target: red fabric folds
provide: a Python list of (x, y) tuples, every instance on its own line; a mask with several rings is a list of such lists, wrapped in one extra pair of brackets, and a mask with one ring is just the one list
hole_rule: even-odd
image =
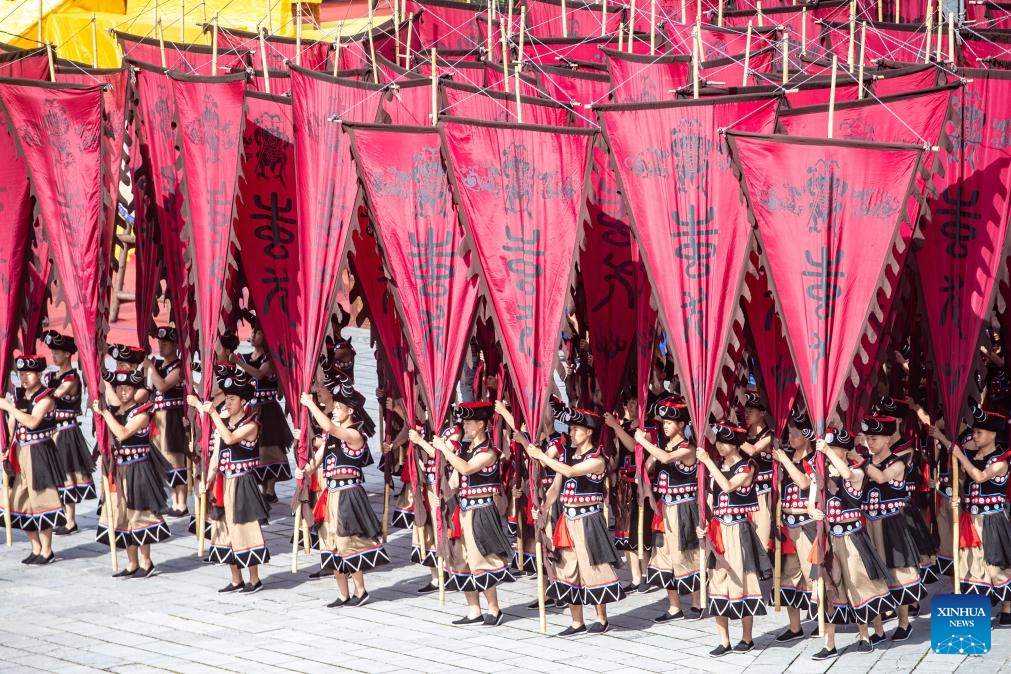
[(573, 261), (582, 218), (591, 134), (582, 131), (444, 121), (444, 143), (451, 162), (453, 182), (482, 272), (482, 279), (507, 358), (523, 416), (532, 431), (541, 425), (558, 348), (561, 321), (573, 270)]
[[(101, 354), (107, 329), (108, 295), (102, 292), (106, 286), (104, 278), (108, 273), (109, 252), (103, 249), (103, 218), (102, 93), (99, 87), (46, 84), (33, 85), (2, 84), (0, 95), (16, 134), (59, 276), (79, 353), (79, 361), (90, 398), (95, 399), (99, 396)], [(96, 434), (102, 454), (109, 456), (108, 437), (100, 420), (96, 419)]]
[(441, 154), (441, 140), (438, 130), (353, 128), (351, 132), (354, 150), (384, 256), (396, 284), (397, 292), (393, 294), (415, 362), (434, 426), (441, 427), (447, 412), (453, 387), (468, 340), (478, 295), (478, 286), (470, 271), (470, 255), (458, 255), (463, 233), (453, 201)]
[(239, 72), (244, 72), (246, 67), (252, 65), (250, 52), (244, 49), (238, 50), (219, 46), (217, 57), (217, 72), (212, 72), (214, 56), (212, 46), (193, 43), (176, 42), (165, 40), (161, 42), (154, 37), (143, 37), (113, 30), (114, 36), (120, 44), (124, 60), (151, 65), (163, 70), (172, 70), (182, 73), (208, 76)]
[(244, 150), (235, 228), (241, 262), (251, 301), (257, 312), (284, 397), (293, 407), (299, 396), (296, 356), (301, 350), (299, 283), (299, 234), (296, 199), (293, 115), (291, 102), (287, 98), (247, 92), (243, 144)]
[[(322, 346), (331, 304), (348, 235), (356, 216), (354, 207), (358, 197), (357, 174), (350, 154), (350, 142), (339, 121), (373, 121), (377, 114), (380, 97), (378, 87), (357, 82), (343, 81), (292, 66), (292, 96), (295, 134), (295, 169), (297, 184), (297, 211), (300, 215), (301, 234), (298, 238), (299, 283), (306, 291), (299, 294), (302, 341), (301, 352), (296, 355), (300, 391), (309, 391), (315, 371), (315, 361)], [(307, 454), (306, 436), (308, 429), (307, 413), (303, 409), (298, 426), (301, 430), (297, 464), (304, 464)]]
[[(602, 5), (576, 0), (571, 0), (563, 5), (560, 0), (528, 0), (527, 5), (527, 18), (531, 35), (544, 38), (558, 37), (572, 38), (595, 37), (603, 34), (612, 35), (617, 33), (623, 17), (623, 7), (616, 3), (607, 7), (606, 20)], [(562, 14), (563, 6), (565, 11), (564, 26)]]
[[(882, 283), (884, 268), (898, 234), (898, 229), (922, 154), (922, 147), (764, 136), (729, 133), (730, 143), (760, 236), (774, 290), (812, 421), (820, 435), (836, 406), (876, 294)], [(791, 166), (790, 175), (768, 171), (768, 166)]]
[[(509, 94), (456, 83), (443, 83), (442, 92), (446, 102), (445, 113), (458, 117), (493, 122), (518, 122), (515, 93)], [(568, 124), (569, 110), (556, 102), (521, 95), (520, 108), (523, 123), (547, 126), (564, 126)]]
[(1007, 130), (1011, 114), (1011, 73), (992, 71), (963, 71), (963, 76), (972, 80), (953, 93), (956, 122), (948, 127), (951, 149), (943, 149), (940, 158), (942, 170), (933, 174), (933, 186), (938, 196), (929, 199), (930, 219), (924, 223), (924, 245), (915, 252), (930, 342), (935, 356), (944, 366), (935, 369), (948, 428), (955, 428), (965, 404), (965, 390), (975, 368), (980, 334), (984, 320), (990, 311), (995, 285), (1005, 277), (1008, 221), (1011, 214), (1011, 198), (1006, 190), (994, 189), (995, 185), (1011, 185), (1011, 146), (1007, 141)]
[(657, 56), (629, 54), (625, 52), (603, 48), (611, 80), (613, 102), (618, 103), (640, 103), (672, 100), (677, 90), (691, 82), (691, 57), (686, 55)]
[(574, 547), (572, 539), (567, 526), (567, 519), (563, 513), (558, 519), (554, 528), (552, 538), (552, 545), (554, 549), (570, 549)]

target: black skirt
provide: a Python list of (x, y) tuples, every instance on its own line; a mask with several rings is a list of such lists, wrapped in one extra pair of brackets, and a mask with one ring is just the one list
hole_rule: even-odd
[(584, 518), (583, 523), (583, 530), (589, 558), (592, 565), (610, 564), (615, 567), (621, 567), (622, 560), (615, 547), (613, 539), (609, 534), (601, 511)]
[(32, 481), (31, 488), (36, 491), (44, 491), (51, 488), (57, 489), (63, 486), (66, 473), (61, 463), (55, 443), (50, 438), (30, 446)]
[(919, 567), (920, 551), (908, 525), (907, 518), (901, 513), (881, 520), (882, 534), (885, 548), (883, 558), (887, 567), (891, 569), (911, 567)]
[(338, 515), (338, 521), (336, 525), (336, 532), (338, 536), (345, 537), (358, 536), (366, 538), (374, 538), (381, 535), (382, 529), (381, 523), (370, 505), (366, 492), (360, 484), (343, 491), (340, 496)]
[(866, 529), (862, 528), (850, 535), (850, 539), (857, 551), (866, 570), (868, 577), (872, 580), (888, 580), (890, 573), (884, 561), (875, 549)]
[(235, 481), (234, 511), (233, 516), (235, 523), (242, 524), (256, 522), (269, 518), (269, 509), (258, 486), (254, 473), (251, 471), (237, 477), (227, 478)]
[(148, 457), (125, 466), (127, 485), (127, 507), (132, 510), (147, 511), (157, 514), (165, 512), (167, 508), (167, 488), (164, 471), (159, 470), (151, 460), (150, 452)]
[(981, 539), (984, 553), (984, 560), (988, 564), (1003, 568), (1011, 567), (1011, 524), (1005, 511), (1001, 513), (984, 516)]
[(189, 440), (185, 424), (185, 416), (182, 408), (171, 408), (160, 412), (165, 414), (164, 433), (160, 440), (161, 446), (165, 452), (173, 454), (185, 454), (188, 448)]
[(91, 456), (91, 451), (88, 446), (79, 426), (75, 425), (61, 429), (56, 435), (55, 442), (59, 459), (63, 469), (67, 473), (77, 473), (90, 476), (94, 471), (95, 466)]
[(287, 450), (293, 442), (294, 438), (286, 416), (277, 400), (271, 400), (257, 406), (259, 413), (260, 432), (259, 441), (262, 446), (273, 446)]
[(512, 554), (512, 546), (504, 530), (502, 519), (494, 504), (472, 510), (472, 524), (477, 551), (483, 556), (496, 555), (507, 557)]
[(921, 508), (910, 501), (903, 510), (903, 516), (906, 521), (906, 526), (921, 556), (928, 556), (936, 554), (937, 550), (937, 543), (934, 536), (930, 531), (925, 521), (921, 515)]
[(639, 544), (639, 529), (638, 524), (640, 506), (643, 511), (643, 548), (645, 552), (653, 549), (654, 539), (651, 530), (654, 512), (648, 499), (644, 502), (639, 499), (634, 490), (630, 507), (629, 516), (629, 527), (627, 537), (616, 537), (615, 548), (621, 551), (629, 551), (637, 553)]

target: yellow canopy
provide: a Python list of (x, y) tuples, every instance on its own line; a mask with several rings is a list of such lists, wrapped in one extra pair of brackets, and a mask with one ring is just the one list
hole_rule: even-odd
[[(295, 36), (296, 28), (292, 20), (291, 3), (286, 0), (263, 0), (259, 2), (227, 0), (97, 0), (15, 0), (14, 7), (0, 9), (0, 41), (23, 47), (38, 45), (40, 7), (42, 16), (42, 41), (53, 44), (59, 57), (104, 67), (116, 67), (120, 61), (118, 46), (110, 31), (114, 29), (141, 36), (158, 37), (156, 26), (159, 18), (164, 39), (173, 41), (209, 43), (209, 36), (204, 34), (201, 25), (212, 21), (216, 12), (220, 26), (252, 31), (264, 26), (271, 34)], [(362, 18), (336, 23), (323, 23), (318, 30), (303, 26), (302, 37), (307, 40), (334, 40), (341, 34), (348, 35), (360, 33), (368, 27), (368, 18)], [(378, 0), (383, 7), (377, 8), (374, 21), (380, 21), (392, 14), (386, 0)]]

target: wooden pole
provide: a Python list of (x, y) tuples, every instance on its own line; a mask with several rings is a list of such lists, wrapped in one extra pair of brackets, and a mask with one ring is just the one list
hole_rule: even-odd
[(333, 76), (336, 77), (340, 68), (340, 54), (342, 45), (341, 38), (344, 22), (340, 21), (338, 27), (338, 34), (336, 42), (334, 44), (334, 59)]
[(410, 63), (412, 47), (411, 47), (413, 40), (413, 21), (409, 21), (408, 24), (407, 41), (404, 52), (404, 68), (410, 68)]
[(858, 98), (863, 100), (865, 91), (865, 84), (864, 80), (865, 72), (866, 44), (866, 38), (867, 22), (861, 22), (861, 34), (860, 38), (861, 42), (860, 49), (858, 79)]
[(302, 522), (303, 518), (302, 505), (300, 502), (296, 504), (296, 509), (294, 515), (294, 523), (292, 544), (291, 574), (297, 574), (299, 569), (298, 562), (298, 557), (300, 540), (302, 533)]
[(748, 22), (746, 37), (746, 48), (742, 80), (742, 86), (747, 86), (750, 61), (750, 54), (752, 39), (753, 26), (751, 21)]
[(954, 13), (949, 12), (948, 17), (948, 52), (949, 62), (953, 65), (955, 65), (956, 61), (955, 36), (954, 23)]
[(782, 83), (784, 86), (789, 82), (789, 37), (785, 32), (783, 36), (782, 53), (783, 62)]
[(931, 44), (933, 26), (933, 0), (928, 0), (926, 19), (925, 52), (924, 50), (924, 63), (930, 64)]
[[(11, 547), (13, 543), (12, 528), (12, 523), (10, 510), (11, 506), (11, 490), (10, 479), (6, 469), (0, 467), (0, 472), (2, 472), (2, 480), (4, 504), (4, 522), (6, 538), (6, 546)], [(11, 451), (16, 451), (16, 445), (12, 445)]]
[[(651, 17), (650, 28), (650, 55), (655, 55), (656, 51), (656, 0), (650, 0), (650, 13)], [(682, 13), (684, 14), (685, 9), (684, 0), (682, 0)]]
[(834, 110), (836, 94), (837, 80), (837, 65), (838, 57), (834, 55), (832, 59), (832, 67), (830, 87), (830, 94), (828, 112), (828, 121), (827, 138), (832, 140), (834, 129)]
[(213, 20), (212, 35), (212, 50), (211, 75), (217, 75), (218, 51), (218, 32), (219, 16), (217, 12), (215, 12)]
[(514, 0), (508, 0), (507, 9), (506, 23), (508, 34), (511, 37), (513, 33), (513, 24), (514, 4)]
[(379, 84), (378, 65), (376, 60), (373, 30), (370, 28), (368, 34), (368, 38), (370, 58), (372, 69), (373, 82)]
[(537, 597), (540, 622), (540, 629), (542, 634), (547, 634), (547, 624), (545, 602), (545, 589), (544, 578), (543, 555), (542, 545), (540, 541), (536, 541), (536, 548), (537, 582)]
[(894, 23), (900, 23), (900, 11), (901, 5), (897, 0), (893, 0), (894, 6)]
[[(205, 549), (206, 529), (207, 495), (204, 491), (200, 496), (197, 506), (196, 520), (195, 525), (197, 530), (198, 556), (203, 558)], [(206, 475), (206, 466), (204, 470)]]
[(692, 34), (693, 44), (692, 72), (693, 82), (693, 99), (699, 99), (700, 79), (700, 55), (701, 50), (700, 39), (700, 28), (698, 24), (693, 28)]
[(877, 22), (883, 22), (883, 0), (877, 0)]
[(629, 16), (627, 42), (627, 53), (633, 53), (634, 31), (636, 8), (636, 0), (631, 0)]
[[(388, 541), (388, 532), (390, 501), (390, 479), (387, 473), (384, 477), (384, 497), (382, 523), (382, 535), (384, 546)], [(384, 415), (381, 409), (377, 419), (377, 434), (381, 444), (383, 441), (383, 419)], [(389, 455), (386, 460), (390, 460)]]
[(801, 44), (800, 46), (801, 56), (806, 56), (807, 28), (807, 7), (802, 7), (801, 36)]
[(607, 33), (607, 0), (602, 0), (601, 7), (601, 37), (605, 37)]
[(851, 1), (850, 6), (849, 29), (847, 57), (848, 69), (851, 74), (854, 72), (855, 45), (855, 23), (856, 19), (855, 8), (855, 3)]
[(562, 35), (565, 39), (569, 37), (568, 33), (567, 10), (567, 4), (566, 0), (561, 0), (561, 13)]
[(725, 0), (719, 0), (718, 5), (718, 14), (717, 27), (723, 27), (724, 21), (724, 8)]
[(164, 42), (164, 32), (159, 17), (159, 22), (157, 25), (158, 39), (162, 69), (167, 69), (167, 57)]
[(93, 11), (91, 25), (92, 60), (92, 67), (97, 68), (98, 66), (98, 50), (97, 15)]
[(515, 81), (515, 85), (514, 89), (515, 93), (516, 111), (517, 123), (523, 123), (522, 113), (521, 98), (520, 75), (521, 66), (517, 66), (514, 73)]
[(263, 30), (261, 30), (258, 37), (259, 41), (260, 59), (261, 66), (264, 76), (265, 93), (270, 94), (271, 93), (270, 78), (268, 67), (265, 36)]
[(756, 12), (758, 24), (759, 28), (764, 26), (764, 20), (761, 0), (757, 0), (756, 5)]
[(112, 484), (108, 475), (102, 474), (103, 484), (104, 506), (108, 510), (107, 521), (108, 525), (107, 532), (109, 542), (111, 565), (114, 573), (119, 571), (117, 550), (116, 543), (116, 503), (115, 505), (116, 494), (112, 490)]
[(509, 76), (509, 61), (507, 40), (504, 28), (505, 28), (504, 20), (500, 16), (499, 20), (500, 42), (500, 47), (502, 54), (503, 82), (504, 92), (508, 94), (510, 89)]
[(431, 115), (432, 125), (435, 126), (438, 122), (438, 83), (437, 60), (437, 52), (435, 48), (431, 48)]
[[(775, 611), (780, 612), (782, 608), (781, 590), (782, 586), (782, 544), (781, 535), (776, 535), (774, 545), (774, 558), (773, 593), (774, 607)], [(780, 531), (782, 519), (782, 503), (777, 491), (776, 498), (775, 517), (772, 524), (773, 531)]]
[[(686, 0), (681, 0), (681, 23), (687, 23), (687, 5)], [(655, 21), (655, 13), (651, 17), (651, 28)], [(651, 3), (655, 5), (655, 0), (651, 0)]]
[(622, 21), (619, 26), (618, 35), (618, 51), (621, 52), (625, 51), (624, 44), (625, 25)]
[(959, 463), (952, 452), (950, 457), (951, 463), (952, 498), (950, 505), (952, 513), (952, 572), (953, 594), (961, 594), (959, 575), (959, 567), (961, 555), (960, 550), (960, 488)]
[(525, 5), (520, 8), (520, 15), (517, 58), (516, 65), (517, 71), (522, 67), (524, 60), (525, 25), (525, 12), (526, 8)]
[[(944, 25), (943, 17), (938, 19), (937, 24), (935, 60), (939, 63), (941, 61), (942, 51), (942, 44)], [(938, 8), (940, 11), (940, 2)]]
[(56, 81), (54, 65), (53, 50), (52, 44), (46, 42), (46, 50), (48, 66), (50, 81), (54, 82)]
[[(301, 60), (302, 24), (302, 4), (300, 0), (297, 4), (297, 14), (295, 26), (296, 34), (296, 45), (295, 62), (297, 66), (301, 66)], [(369, 10), (371, 16), (371, 0), (368, 0), (370, 4)]]
[(492, 57), (492, 34), (494, 15), (494, 3), (489, 3), (486, 13), (487, 30), (486, 47), (488, 61), (491, 61)]

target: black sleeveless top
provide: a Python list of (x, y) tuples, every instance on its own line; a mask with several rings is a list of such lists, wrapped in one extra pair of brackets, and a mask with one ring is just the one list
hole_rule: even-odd
[[(563, 506), (579, 506), (598, 505), (603, 504), (605, 471), (581, 476), (564, 478), (559, 500)], [(570, 447), (566, 457), (558, 460), (569, 466), (574, 466), (586, 460), (603, 458), (603, 452), (598, 446), (582, 456), (576, 456), (575, 450)]]
[(367, 443), (356, 449), (351, 448), (346, 442), (334, 436), (327, 434), (324, 440), (324, 452), (322, 460), (322, 475), (328, 480), (350, 480), (356, 484), (363, 481), (363, 468), (371, 463), (371, 455)]
[[(771, 450), (767, 449), (759, 452), (751, 458), (755, 461), (757, 468), (757, 475), (754, 481), (756, 493), (760, 494), (769, 492), (772, 488), (774, 459)], [(753, 445), (766, 438), (772, 436), (772, 432), (770, 428), (765, 428), (758, 434), (754, 436), (748, 436), (747, 442)]]
[[(184, 405), (184, 394), (185, 390), (181, 383), (165, 391), (154, 390), (152, 401), (154, 403), (156, 411), (161, 411), (173, 408), (182, 408)], [(177, 359), (169, 363), (159, 357), (154, 360), (154, 367), (160, 377), (165, 378), (171, 373), (181, 368), (181, 361)]]
[(68, 382), (75, 382), (77, 385), (75, 393), (62, 396), (54, 396), (55, 406), (53, 414), (60, 428), (65, 428), (77, 424), (77, 418), (82, 412), (82, 389), (80, 375), (76, 369), (71, 369), (63, 373), (53, 372), (45, 376), (43, 385), (55, 391), (61, 386)]
[[(781, 471), (780, 491), (781, 504), (784, 509), (806, 509), (811, 488), (803, 489), (794, 481), (787, 470), (784, 467)], [(794, 461), (801, 472), (809, 476), (816, 474), (814, 453), (804, 456), (799, 465)]]
[[(258, 439), (250, 440), (244, 440), (231, 444), (226, 444), (222, 442), (219, 451), (219, 469), (230, 476), (247, 472), (259, 465), (259, 444)], [(256, 423), (251, 415), (243, 418), (236, 425), (228, 424), (229, 431), (233, 431), (251, 422)]]
[(461, 441), (458, 456), (466, 461), (483, 452), (491, 452), (495, 455), (496, 459), (491, 465), (471, 475), (460, 475), (460, 484), (459, 493), (460, 497), (474, 498), (491, 497), (501, 492), (502, 482), (501, 470), (498, 450), (492, 445), (487, 437), (483, 442), (475, 446), (468, 440)]
[[(697, 463), (689, 465), (676, 460), (670, 464), (654, 463), (653, 490), (656, 497), (663, 500), (666, 505), (695, 499), (697, 492)], [(672, 448), (665, 447), (660, 449), (668, 453), (685, 448), (691, 443), (684, 439)]]
[[(31, 429), (17, 421), (14, 433), (16, 441), (21, 445), (30, 444), (35, 444), (49, 440), (57, 428), (57, 420), (55, 414), (51, 411), (44, 417), (36, 428)], [(45, 386), (41, 386), (33, 395), (29, 396), (23, 388), (18, 387), (15, 392), (16, 408), (20, 411), (30, 414), (35, 406), (47, 397), (52, 396), (53, 390)]]
[[(132, 436), (123, 440), (117, 440), (115, 444), (114, 453), (120, 466), (144, 459), (150, 451), (150, 424), (142, 427)], [(117, 411), (114, 415), (115, 419), (122, 425), (126, 426), (137, 416), (141, 414), (150, 414), (153, 409), (153, 403), (147, 402), (145, 403), (135, 403), (125, 411)]]
[[(256, 390), (255, 393), (257, 403), (263, 403), (277, 399), (278, 393), (279, 381), (275, 373), (274, 375), (260, 378), (253, 378)], [(265, 351), (260, 357), (256, 358), (251, 354), (240, 356), (247, 365), (253, 368), (259, 369), (266, 363), (269, 357)]]
[[(830, 533), (841, 535), (855, 529), (844, 525), (860, 522), (863, 514), (862, 505), (865, 488), (857, 489), (847, 480), (838, 475), (834, 476), (829, 475), (828, 480), (829, 487), (826, 491), (826, 521), (829, 526)], [(867, 479), (865, 475), (864, 486)]]
[[(882, 519), (899, 514), (904, 508), (908, 498), (905, 480), (905, 471), (902, 479), (879, 484), (869, 479), (862, 506), (864, 513), (868, 519)], [(872, 464), (876, 468), (883, 471), (898, 462), (902, 462), (902, 458), (891, 454), (879, 464)]]
[[(737, 489), (728, 493), (723, 491), (718, 482), (714, 479), (710, 478), (714, 506), (713, 515), (727, 523), (736, 523), (746, 521), (749, 513), (759, 511), (758, 496), (753, 480), (748, 486)], [(743, 473), (757, 474), (757, 467), (753, 459), (746, 456), (730, 467), (722, 466), (721, 471), (728, 481)]]
[[(547, 440), (544, 447), (544, 451), (548, 452), (551, 448), (555, 449), (557, 453), (555, 459), (562, 463), (567, 463), (567, 458), (571, 453), (570, 440), (565, 434), (555, 432)], [(556, 471), (546, 466), (542, 466), (542, 483), (546, 486), (550, 486), (553, 482), (556, 475)]]
[[(964, 478), (963, 502), (967, 511), (974, 514), (981, 514), (1003, 513), (1006, 500), (1006, 493), (1008, 482), (1008, 472), (1003, 476), (993, 478), (982, 483), (977, 483), (968, 477)], [(974, 467), (981, 471), (985, 471), (991, 464), (996, 463), (1003, 459), (1003, 453), (1000, 448), (996, 448), (988, 455), (980, 459), (968, 457)]]

